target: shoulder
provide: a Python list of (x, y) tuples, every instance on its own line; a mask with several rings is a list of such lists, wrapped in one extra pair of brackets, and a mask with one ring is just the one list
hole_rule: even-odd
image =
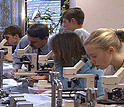
[(112, 65), (110, 65), (104, 70), (106, 76), (107, 75), (114, 75), (114, 74), (116, 71)]
[(28, 41), (29, 43), (28, 36), (26, 35), (22, 37), (20, 41), (21, 42), (23, 42)]
[(75, 29), (74, 31), (82, 40), (83, 41), (87, 39), (89, 37), (90, 33), (86, 30), (83, 28), (78, 28), (80, 29)]
[(23, 48), (29, 44), (28, 36), (26, 35), (24, 36), (23, 36), (18, 44), (19, 49), (20, 48)]
[(88, 35), (90, 35), (90, 33), (86, 30), (83, 28), (78, 28), (80, 29), (75, 29), (74, 32), (77, 33), (82, 33)]

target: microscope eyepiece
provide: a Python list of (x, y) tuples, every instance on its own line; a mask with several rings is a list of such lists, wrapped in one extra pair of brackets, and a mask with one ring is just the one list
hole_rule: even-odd
[(82, 60), (85, 64), (88, 60), (87, 58), (82, 58)]

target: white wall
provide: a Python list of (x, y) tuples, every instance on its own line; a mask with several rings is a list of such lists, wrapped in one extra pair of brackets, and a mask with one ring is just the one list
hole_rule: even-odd
[(124, 0), (70, 0), (70, 7), (74, 7), (76, 6), (81, 7), (85, 14), (84, 27), (86, 29), (90, 32), (92, 32), (92, 31), (97, 29), (98, 28), (102, 27), (111, 28), (116, 28), (114, 29), (120, 28), (124, 28)]

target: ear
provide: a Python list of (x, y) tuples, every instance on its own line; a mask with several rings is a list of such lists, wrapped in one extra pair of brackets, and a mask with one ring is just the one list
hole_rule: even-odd
[(16, 39), (20, 37), (19, 36), (18, 34), (15, 34), (15, 37)]
[(76, 19), (74, 18), (72, 18), (71, 21), (73, 24), (77, 23)]
[(114, 53), (115, 52), (115, 48), (112, 46), (110, 46), (109, 49), (110, 54)]
[(48, 37), (48, 36), (47, 35), (44, 39), (47, 43)]

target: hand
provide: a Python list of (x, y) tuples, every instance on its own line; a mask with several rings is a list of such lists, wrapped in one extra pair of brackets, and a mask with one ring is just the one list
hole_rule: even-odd
[(15, 72), (18, 72), (18, 68), (16, 68), (12, 70), (11, 73), (13, 76)]
[[(48, 70), (51, 71), (49, 70), (55, 71), (55, 66), (54, 64), (52, 68), (49, 68), (45, 67), (44, 70)], [(42, 68), (40, 68), (39, 71), (42, 71)]]
[[(45, 67), (44, 70), (51, 70), (53, 68), (49, 68)], [(40, 68), (39, 71), (42, 71), (44, 69)]]
[(48, 77), (44, 75), (42, 76), (32, 76), (29, 78), (36, 80), (46, 80), (47, 78)]

